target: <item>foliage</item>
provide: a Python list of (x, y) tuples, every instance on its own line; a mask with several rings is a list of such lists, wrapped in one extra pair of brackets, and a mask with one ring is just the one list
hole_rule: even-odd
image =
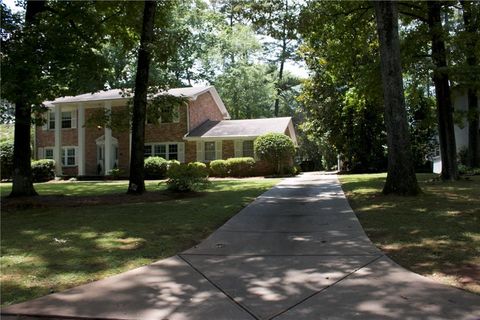
[(272, 115), (272, 103), (276, 95), (272, 77), (271, 74), (266, 66), (257, 64), (237, 64), (228, 69), (216, 79), (215, 84), (221, 97), (225, 104), (229, 106), (229, 112), (233, 119), (247, 119), (263, 117), (267, 117)]
[(292, 140), (288, 136), (284, 134), (276, 133), (268, 133), (263, 135), (256, 138), (254, 142), (254, 147), (255, 155), (261, 159), (267, 161), (271, 163), (275, 166), (277, 175), (281, 173), (284, 165), (289, 164), (292, 160), (295, 153), (295, 147)]
[(167, 171), (167, 160), (161, 157), (150, 157), (146, 158), (144, 163), (145, 175), (145, 179), (155, 180), (156, 179), (161, 179), (165, 178)]
[(13, 147), (13, 142), (9, 141), (3, 141), (5, 142), (0, 142), (0, 180), (7, 179), (11, 179), (13, 171), (13, 161), (14, 163), (13, 155), (14, 145)]
[(42, 159), (40, 160), (32, 161), (32, 171), (33, 181), (36, 182), (44, 182), (49, 181), (55, 178), (55, 161), (50, 159)]
[(240, 157), (238, 158), (230, 158), (226, 160), (226, 165), (228, 172), (229, 176), (236, 177), (246, 177), (251, 176), (255, 165), (255, 161), (253, 158), (249, 157)]
[(225, 160), (219, 159), (221, 160), (214, 160), (209, 163), (210, 175), (216, 177), (224, 177), (228, 176), (229, 173), (227, 165), (227, 161)]
[(123, 173), (123, 172), (121, 169), (117, 168), (112, 168), (114, 169), (109, 170), (107, 174), (109, 176), (113, 179), (116, 180), (120, 179)]
[(180, 192), (187, 192), (196, 191), (205, 188), (208, 183), (208, 169), (204, 163), (196, 162), (192, 162), (187, 164), (177, 164), (170, 166), (167, 172), (167, 178), (168, 176), (167, 185), (170, 190)]

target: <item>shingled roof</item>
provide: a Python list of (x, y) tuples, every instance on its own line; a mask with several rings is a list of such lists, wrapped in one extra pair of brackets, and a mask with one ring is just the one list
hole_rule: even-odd
[[(278, 118), (269, 118), (240, 120), (234, 120), (212, 121), (208, 120), (198, 127), (189, 132), (184, 138), (188, 140), (197, 140), (239, 138), (253, 138), (268, 133), (284, 133), (288, 130), (294, 131), (291, 117), (280, 117)], [(296, 139), (293, 132), (292, 140), (296, 141)]]

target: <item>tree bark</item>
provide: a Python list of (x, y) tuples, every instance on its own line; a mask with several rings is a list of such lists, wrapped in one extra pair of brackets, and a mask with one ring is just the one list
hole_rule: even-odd
[(466, 60), (468, 66), (471, 67), (471, 73), (468, 78), (468, 91), (467, 95), (468, 103), (468, 151), (467, 164), (471, 167), (480, 167), (480, 146), (479, 113), (477, 88), (479, 83), (478, 74), (475, 70), (478, 66), (477, 58), (475, 52), (478, 40), (478, 28), (479, 18), (472, 13), (472, 2), (462, 0), (461, 3), (463, 11), (463, 17), (466, 33), (467, 31), (467, 41)]
[[(15, 104), (15, 117), (14, 140), (14, 166), (12, 190), (9, 196), (11, 197), (30, 196), (38, 195), (33, 186), (33, 180), (31, 168), (31, 143), (30, 139), (31, 119), (31, 104), (22, 92), (18, 92)], [(27, 5), (25, 19), (25, 33), (32, 32), (32, 28), (37, 22), (37, 15), (45, 10), (45, 1), (34, 1), (28, 0)], [(29, 68), (25, 68), (26, 72), (18, 75), (18, 87), (22, 88), (34, 75), (28, 73)], [(25, 62), (18, 62), (28, 64), (30, 59), (27, 56)]]
[(288, 18), (288, 0), (285, 0), (284, 4), (285, 6), (285, 12), (283, 24), (282, 29), (283, 27), (282, 34), (282, 49), (280, 57), (280, 64), (278, 78), (276, 87), (277, 95), (274, 104), (274, 116), (277, 117), (279, 116), (279, 108), (281, 89), (281, 85), (283, 78), (284, 69), (284, 65), (286, 60), (287, 40), (287, 29), (286, 31), (287, 25), (286, 21)]
[(156, 1), (144, 1), (144, 8), (143, 23), (142, 27), (140, 45), (138, 56), (137, 70), (135, 82), (135, 87), (132, 126), (132, 143), (130, 169), (129, 184), (127, 193), (132, 194), (141, 194), (145, 192), (144, 171), (144, 151), (145, 129), (146, 111), (148, 88), (149, 71), (151, 59), (151, 55), (154, 32), (154, 24), (156, 8)]
[(433, 74), (433, 80), (435, 87), (438, 123), (438, 128), (442, 166), (441, 178), (444, 180), (458, 180), (459, 177), (457, 168), (456, 157), (456, 144), (454, 131), (453, 112), (447, 68), (447, 62), (443, 28), (441, 22), (441, 3), (436, 1), (427, 2), (428, 10), (428, 22), (432, 45), (432, 56), (435, 67)]
[(386, 182), (383, 189), (383, 193), (388, 194), (393, 193), (403, 195), (415, 195), (420, 192), (415, 173), (411, 149), (405, 104), (400, 56), (400, 45), (398, 31), (398, 14), (397, 3), (394, 1), (376, 1), (374, 4), (377, 23), (377, 29), (380, 46), (381, 68), (384, 98), (385, 114), (385, 119), (387, 134), (388, 156), (388, 170)]

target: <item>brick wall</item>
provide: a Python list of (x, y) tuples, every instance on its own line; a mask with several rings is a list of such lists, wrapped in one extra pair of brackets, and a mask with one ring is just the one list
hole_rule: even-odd
[(232, 140), (223, 140), (222, 145), (222, 159), (225, 159), (232, 158), (235, 156), (234, 145), (234, 141)]
[(192, 162), (197, 161), (196, 146), (196, 142), (194, 141), (186, 141), (185, 144), (185, 162)]
[(223, 116), (221, 112), (217, 106), (210, 92), (206, 92), (198, 97), (195, 101), (191, 101), (189, 109), (190, 125), (190, 130), (192, 130), (207, 120), (211, 120), (218, 121), (223, 120)]

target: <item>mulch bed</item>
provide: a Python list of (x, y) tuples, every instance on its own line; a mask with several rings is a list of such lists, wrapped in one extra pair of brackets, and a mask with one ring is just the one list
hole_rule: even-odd
[(2, 212), (22, 210), (36, 208), (69, 207), (78, 207), (104, 205), (113, 205), (133, 203), (159, 202), (180, 199), (190, 198), (204, 196), (204, 192), (177, 193), (168, 191), (154, 191), (146, 192), (141, 195), (131, 195), (124, 193), (109, 194), (94, 196), (76, 196), (50, 195), (14, 198), (2, 197), (1, 202), (1, 208)]

